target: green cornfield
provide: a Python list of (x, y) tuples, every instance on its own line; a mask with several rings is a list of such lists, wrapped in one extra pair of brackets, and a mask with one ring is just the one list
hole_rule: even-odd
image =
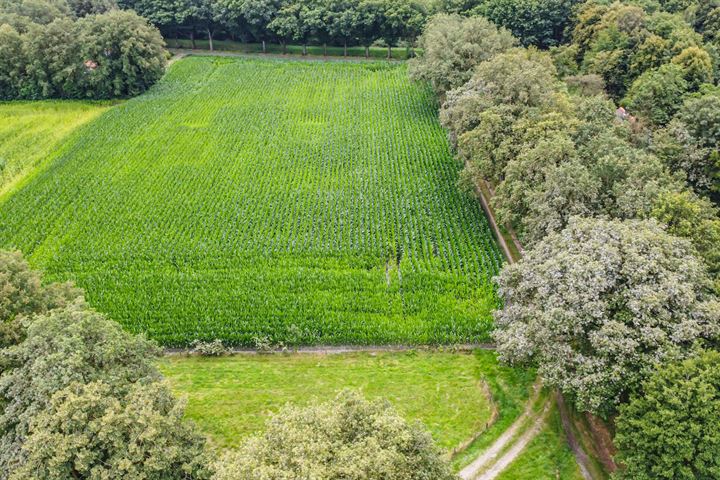
[(457, 187), (459, 165), (452, 157), (445, 134), (437, 120), (437, 106), (429, 87), (409, 82), (404, 64), (313, 62), (191, 56), (172, 65), (164, 79), (144, 95), (114, 107), (81, 128), (18, 187), (0, 197), (0, 248), (19, 248), (53, 280), (72, 280), (85, 289), (89, 303), (135, 332), (143, 332), (167, 346), (184, 346), (196, 339), (222, 339), (232, 345), (253, 345), (258, 339), (285, 344), (439, 344), (486, 341), (497, 302), (492, 280), (503, 262), (478, 202)]

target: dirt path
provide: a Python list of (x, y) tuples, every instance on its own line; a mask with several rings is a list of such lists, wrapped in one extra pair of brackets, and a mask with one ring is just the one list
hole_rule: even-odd
[(533, 406), (537, 400), (542, 386), (538, 380), (533, 386), (533, 393), (527, 403), (523, 412), (513, 423), (509, 428), (504, 431), (492, 445), (483, 452), (470, 464), (460, 471), (459, 475), (462, 480), (474, 480), (483, 469), (494, 462), (498, 456), (520, 431), (527, 421), (533, 414)]
[(545, 426), (552, 404), (552, 399), (548, 399), (545, 404), (542, 412), (535, 419), (531, 427), (525, 431), (505, 454), (501, 457), (485, 471), (472, 480), (493, 480), (503, 471), (524, 451), (527, 446)]
[(574, 455), (582, 475), (585, 480), (593, 480), (593, 476), (591, 473), (590, 459), (576, 438), (565, 402), (562, 394), (558, 393), (557, 398), (558, 408), (560, 415), (562, 425), (568, 444)]

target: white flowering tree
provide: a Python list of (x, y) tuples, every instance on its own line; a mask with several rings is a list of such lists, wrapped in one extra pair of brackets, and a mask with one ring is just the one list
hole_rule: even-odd
[(603, 415), (613, 414), (617, 405), (644, 380), (656, 364), (687, 356), (694, 344), (718, 338), (720, 331), (720, 302), (710, 294), (711, 283), (704, 266), (693, 254), (693, 247), (688, 241), (670, 236), (654, 221), (630, 220), (626, 221), (573, 218), (565, 230), (550, 235), (534, 247), (523, 260), (504, 269), (498, 280), (504, 308), (496, 313), (497, 328), (494, 334), (501, 359), (514, 364), (536, 363), (545, 381), (574, 399), (579, 409)]

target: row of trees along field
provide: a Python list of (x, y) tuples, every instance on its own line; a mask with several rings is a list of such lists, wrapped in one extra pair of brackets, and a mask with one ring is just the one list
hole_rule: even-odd
[(39, 273), (30, 269), (20, 253), (0, 251), (0, 480), (88, 479), (223, 480), (294, 478), (330, 478), (383, 479), (388, 478), (450, 480), (454, 477), (427, 430), (417, 424), (406, 422), (386, 401), (368, 401), (356, 392), (342, 392), (336, 399), (307, 408), (287, 407), (269, 420), (265, 432), (247, 440), (239, 449), (223, 456), (209, 448), (204, 437), (184, 417), (184, 403), (175, 399), (155, 366), (161, 351), (152, 341), (125, 332), (117, 323), (90, 309), (83, 300), (83, 292), (69, 284), (44, 283)]
[(720, 475), (720, 402), (718, 349), (720, 338), (720, 219), (717, 206), (720, 120), (716, 18), (720, 18), (720, 4), (693, 1), (660, 3), (586, 2), (578, 5), (567, 19), (566, 44), (545, 51), (517, 46), (523, 43), (484, 18), (442, 14), (431, 18), (419, 42), (424, 55), (411, 61), (411, 76), (431, 83), (442, 100), (440, 118), (460, 159), (464, 162), (463, 183), (488, 186), (494, 193), (491, 204), (500, 221), (512, 227), (527, 248), (523, 260), (505, 267), (498, 279), (503, 308), (496, 313), (495, 339), (501, 359), (516, 365), (534, 364), (547, 384), (560, 389), (580, 409), (616, 422), (619, 469), (615, 476), (629, 479), (714, 478)]

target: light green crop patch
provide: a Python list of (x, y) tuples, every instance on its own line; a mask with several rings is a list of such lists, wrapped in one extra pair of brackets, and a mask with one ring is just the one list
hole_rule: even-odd
[(487, 341), (497, 297), (491, 281), (503, 261), (478, 203), (457, 188), (459, 168), (437, 119), (437, 106), (429, 87), (409, 82), (405, 66), (379, 63), (299, 62), (191, 56), (172, 65), (164, 79), (147, 93), (110, 110), (71, 136), (46, 166), (0, 201), (0, 247), (18, 247), (52, 279), (74, 280), (86, 290), (89, 302), (134, 332), (142, 332), (168, 346), (183, 346), (197, 339), (222, 339), (235, 345), (253, 345), (256, 338), (288, 344), (427, 344)]

